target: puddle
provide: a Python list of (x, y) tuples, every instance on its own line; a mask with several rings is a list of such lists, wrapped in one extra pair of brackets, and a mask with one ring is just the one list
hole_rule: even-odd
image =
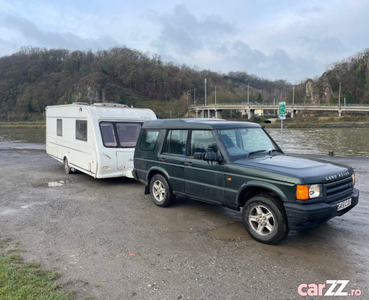
[(62, 180), (58, 181), (54, 181), (38, 184), (32, 186), (35, 187), (42, 187), (46, 188), (59, 187), (63, 186), (67, 184), (75, 182), (77, 180)]
[(211, 237), (221, 240), (226, 241), (241, 241), (250, 240), (251, 238), (242, 223), (238, 222), (237, 223), (233, 223), (211, 230), (207, 231), (207, 234)]
[(63, 181), (58, 181), (60, 182), (56, 181), (55, 181), (53, 182), (49, 182), (47, 183), (48, 187), (55, 187), (62, 186), (66, 183)]

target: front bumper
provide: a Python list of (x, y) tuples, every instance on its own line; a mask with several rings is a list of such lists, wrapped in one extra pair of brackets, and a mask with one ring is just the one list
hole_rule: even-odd
[(284, 207), (286, 212), (289, 228), (295, 230), (300, 230), (315, 227), (323, 223), (336, 216), (340, 216), (344, 214), (350, 210), (357, 205), (359, 198), (359, 190), (354, 188), (351, 197), (351, 205), (343, 210), (337, 211), (337, 204), (347, 199), (336, 201), (330, 203), (320, 202), (322, 203), (309, 204), (287, 203), (289, 202), (284, 203)]

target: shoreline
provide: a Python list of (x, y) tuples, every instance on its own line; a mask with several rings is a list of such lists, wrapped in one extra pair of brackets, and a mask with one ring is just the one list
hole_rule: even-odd
[[(288, 120), (283, 122), (283, 127), (286, 128), (292, 128), (290, 129), (297, 128), (369, 128), (369, 122), (337, 122), (319, 122), (310, 119), (309, 121), (302, 120), (299, 122), (291, 122)], [(46, 129), (46, 122), (26, 122), (0, 122), (0, 128), (10, 129), (15, 128), (29, 128)], [(281, 128), (281, 123), (278, 119), (278, 121), (270, 123), (254, 122), (266, 128)], [(248, 122), (248, 120), (242, 119), (234, 121), (239, 121)]]
[[(288, 121), (283, 123), (283, 127), (286, 128), (292, 128), (290, 129), (299, 128), (369, 128), (369, 122), (347, 122), (327, 123), (321, 123), (315, 122), (317, 123), (306, 122), (294, 123), (296, 122), (290, 123)], [(276, 122), (274, 123), (258, 123), (262, 126), (265, 126), (265, 128), (278, 128), (282, 127), (280, 122)]]

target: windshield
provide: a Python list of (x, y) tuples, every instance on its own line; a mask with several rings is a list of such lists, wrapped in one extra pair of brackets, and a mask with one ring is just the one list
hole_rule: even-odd
[(261, 128), (237, 128), (233, 129), (217, 130), (225, 146), (230, 157), (243, 156), (248, 157), (250, 154), (257, 153), (267, 152), (268, 153), (274, 150), (278, 150), (278, 147), (276, 145)]

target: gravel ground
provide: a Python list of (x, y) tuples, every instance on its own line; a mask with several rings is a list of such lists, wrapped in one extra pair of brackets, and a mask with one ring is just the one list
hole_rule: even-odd
[(360, 289), (363, 299), (368, 299), (369, 265), (369, 217), (369, 158), (356, 158), (323, 157), (324, 159), (353, 166), (357, 175), (357, 187), (361, 192), (358, 206), (344, 216), (332, 220), (316, 229), (300, 232), (293, 232), (278, 246), (263, 245), (251, 239), (241, 225), (241, 214), (220, 206), (211, 205), (180, 197), (168, 208), (157, 208), (145, 194), (143, 185), (131, 179), (98, 180), (81, 173), (67, 175), (63, 171), (63, 166), (36, 147), (32, 150), (26, 147), (15, 149), (0, 146), (0, 165), (2, 172), (0, 180), (0, 241), (3, 253), (16, 246), (26, 250), (24, 257), (26, 261), (39, 261), (44, 268), (62, 273), (60, 280), (65, 289), (76, 290), (76, 300), (90, 296), (101, 299), (295, 299), (302, 298), (297, 291), (300, 284), (324, 284), (328, 280), (350, 280), (344, 291)]

